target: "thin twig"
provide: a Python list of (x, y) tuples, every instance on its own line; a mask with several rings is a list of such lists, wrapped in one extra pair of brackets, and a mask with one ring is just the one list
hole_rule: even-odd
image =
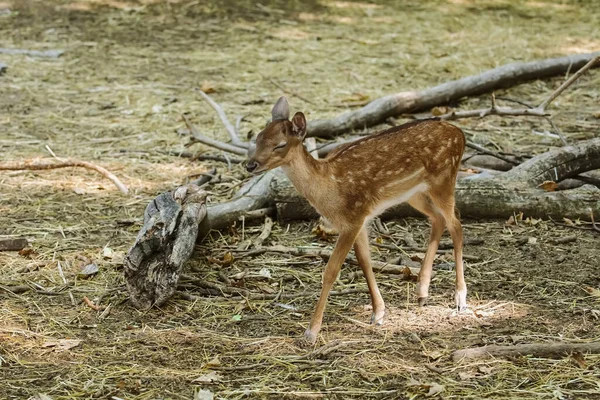
[(263, 229), (260, 235), (255, 239), (254, 244), (255, 247), (260, 247), (265, 240), (270, 236), (273, 224), (273, 220), (268, 216), (265, 216), (265, 221)]
[(0, 163), (0, 170), (43, 170), (72, 167), (80, 167), (97, 171), (112, 181), (119, 190), (124, 194), (128, 193), (127, 187), (113, 174), (104, 168), (86, 161), (67, 159), (54, 160), (34, 159), (35, 160), (17, 161), (12, 161)]
[(466, 141), (466, 146), (476, 150), (480, 152), (494, 157), (511, 164), (513, 165), (517, 165), (520, 163), (519, 162), (503, 156), (496, 152), (489, 150), (470, 141)]
[(548, 98), (541, 103), (537, 108), (541, 110), (545, 111), (546, 107), (553, 101), (566, 89), (571, 85), (582, 75), (600, 61), (600, 55), (591, 60), (581, 68), (568, 79), (553, 92), (548, 97)]
[(590, 214), (592, 227), (595, 231), (600, 232), (600, 227), (596, 225), (595, 221), (594, 216), (593, 210), (590, 210)]
[(312, 105), (316, 104), (314, 102), (299, 94), (298, 93), (291, 90), (278, 83), (278, 82), (271, 78), (268, 78), (263, 76), (263, 79), (266, 79), (275, 86), (284, 92), (292, 96), (294, 96)]
[(224, 111), (221, 106), (217, 103), (207, 94), (203, 90), (198, 90), (200, 94), (203, 98), (217, 113), (229, 135), (231, 139), (232, 144), (238, 147), (244, 148), (248, 148), (248, 143), (241, 141), (236, 130), (227, 117)]
[(182, 117), (188, 129), (190, 130), (193, 140), (215, 148), (235, 154), (245, 156), (247, 152), (245, 149), (232, 145), (210, 138), (203, 135), (198, 131), (196, 127), (192, 125), (188, 118), (182, 113)]

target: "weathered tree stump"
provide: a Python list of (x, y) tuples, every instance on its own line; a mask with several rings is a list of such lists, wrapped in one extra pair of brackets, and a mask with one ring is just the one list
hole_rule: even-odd
[(206, 207), (205, 202), (207, 194), (199, 187), (195, 185), (182, 186), (171, 192), (162, 193), (149, 203), (144, 214), (144, 224), (135, 241), (124, 260), (124, 273), (129, 294), (132, 302), (137, 308), (146, 309), (162, 304), (172, 296), (175, 291), (184, 264), (192, 254), (198, 233), (199, 224), (206, 217)]

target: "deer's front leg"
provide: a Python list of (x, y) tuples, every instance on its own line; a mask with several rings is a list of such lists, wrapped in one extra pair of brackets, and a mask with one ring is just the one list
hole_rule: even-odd
[(385, 304), (377, 285), (371, 264), (369, 243), (367, 227), (363, 227), (357, 237), (354, 246), (356, 257), (365, 277), (368, 287), (372, 303), (373, 311), (371, 319), (371, 323), (378, 325), (382, 325), (385, 312)]
[(322, 291), (311, 320), (309, 329), (305, 333), (305, 339), (311, 344), (316, 342), (317, 336), (321, 328), (324, 311), (329, 293), (338, 275), (342, 264), (353, 245), (359, 231), (361, 227), (340, 233), (339, 237), (333, 252), (325, 268), (323, 276)]

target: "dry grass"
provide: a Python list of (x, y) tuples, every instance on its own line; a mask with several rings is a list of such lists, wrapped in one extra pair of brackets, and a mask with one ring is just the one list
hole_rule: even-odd
[[(330, 298), (322, 339), (315, 350), (299, 347), (295, 340), (304, 330), (319, 289), (321, 260), (275, 255), (241, 258), (224, 267), (207, 261), (260, 234), (260, 226), (238, 226), (204, 241), (190, 263), (190, 274), (206, 282), (218, 282), (245, 269), (254, 274), (267, 267), (272, 279), (249, 278), (235, 283), (257, 293), (282, 292), (294, 297), (273, 301), (247, 301), (208, 295), (190, 282), (183, 289), (199, 297), (194, 301), (175, 298), (161, 309), (140, 313), (128, 305), (120, 268), (122, 256), (137, 234), (145, 205), (153, 196), (215, 166), (224, 179), (210, 187), (213, 203), (230, 197), (247, 176), (241, 167), (170, 156), (167, 151), (214, 151), (196, 146), (185, 150), (180, 114), (187, 112), (203, 133), (225, 140), (227, 136), (212, 109), (191, 89), (203, 85), (216, 89), (213, 96), (233, 119), (243, 114), (242, 133), (262, 128), (273, 100), (283, 93), (269, 79), (309, 100), (290, 95), (293, 108), (305, 110), (310, 118), (330, 117), (348, 109), (350, 104), (397, 91), (427, 87), (513, 61), (600, 50), (598, 4), (577, 2), (505, 1), (392, 2), (318, 1), (303, 2), (108, 0), (20, 0), (8, 5), (12, 13), (0, 13), (0, 29), (5, 47), (67, 50), (58, 60), (1, 55), (9, 70), (0, 77), (0, 153), (4, 161), (49, 155), (46, 146), (59, 156), (93, 161), (112, 171), (128, 185), (132, 194), (124, 196), (98, 174), (82, 170), (0, 173), (0, 234), (26, 235), (32, 242), (33, 254), (0, 253), (0, 285), (14, 287), (25, 285), (35, 289), (17, 294), (0, 288), (0, 398), (26, 398), (40, 392), (56, 398), (190, 399), (199, 387), (211, 389), (218, 398), (419, 398), (444, 387), (438, 398), (600, 398), (600, 357), (532, 358), (453, 364), (448, 358), (453, 349), (492, 343), (599, 340), (600, 301), (584, 288), (600, 289), (598, 239), (588, 232), (558, 228), (548, 222), (506, 227), (503, 221), (465, 221), (466, 237), (485, 237), (485, 245), (465, 248), (482, 261), (466, 264), (471, 306), (480, 316), (454, 316), (450, 310), (453, 275), (440, 269), (433, 283), (432, 307), (415, 309), (412, 284), (387, 275), (378, 275), (388, 306), (388, 322), (379, 330), (368, 326), (368, 299), (362, 279), (348, 280), (346, 271), (336, 289), (358, 289), (353, 293)], [(531, 133), (551, 128), (542, 120), (492, 118), (459, 122), (473, 141), (507, 152), (538, 153), (559, 142)], [(583, 77), (551, 106), (556, 122), (571, 141), (599, 136), (599, 73), (595, 71)], [(311, 234), (312, 223), (276, 224), (267, 244), (332, 246)], [(496, 94), (536, 104), (561, 82), (559, 78), (522, 85)], [(410, 232), (420, 244), (427, 239), (427, 226), (420, 220), (390, 223), (391, 236), (382, 238), (385, 243), (399, 242)], [(87, 280), (76, 276), (88, 259), (97, 262), (101, 273)], [(479, 108), (489, 100), (485, 97), (463, 100), (461, 108)], [(221, 378), (210, 386), (196, 380), (215, 369)], [(58, 339), (81, 339), (76, 347), (48, 346)], [(576, 242), (556, 247), (554, 237), (576, 234)], [(107, 309), (95, 311), (81, 302), (85, 295)], [(374, 256), (382, 260), (399, 254), (374, 248)], [(518, 244), (530, 236), (538, 240), (533, 244)]]

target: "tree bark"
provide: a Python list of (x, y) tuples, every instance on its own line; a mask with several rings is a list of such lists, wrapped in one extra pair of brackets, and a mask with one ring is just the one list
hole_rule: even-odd
[(480, 74), (463, 78), (420, 91), (407, 91), (389, 95), (375, 100), (358, 110), (350, 111), (328, 120), (313, 120), (308, 123), (308, 136), (326, 137), (330, 138), (353, 130), (366, 128), (382, 123), (388, 118), (405, 113), (422, 111), (438, 105), (448, 104), (463, 97), (477, 95), (513, 85), (520, 82), (564, 74), (568, 71), (575, 72), (595, 57), (600, 55), (600, 52), (596, 52), (529, 62), (519, 62), (505, 65)]
[(196, 185), (188, 185), (177, 188), (174, 192), (162, 193), (149, 203), (145, 211), (144, 218), (144, 224), (135, 241), (124, 260), (124, 273), (128, 290), (132, 304), (141, 309), (148, 309), (155, 305), (160, 305), (170, 298), (175, 291), (183, 265), (192, 254), (197, 237), (199, 224), (206, 217), (206, 210), (205, 201), (207, 194)]

